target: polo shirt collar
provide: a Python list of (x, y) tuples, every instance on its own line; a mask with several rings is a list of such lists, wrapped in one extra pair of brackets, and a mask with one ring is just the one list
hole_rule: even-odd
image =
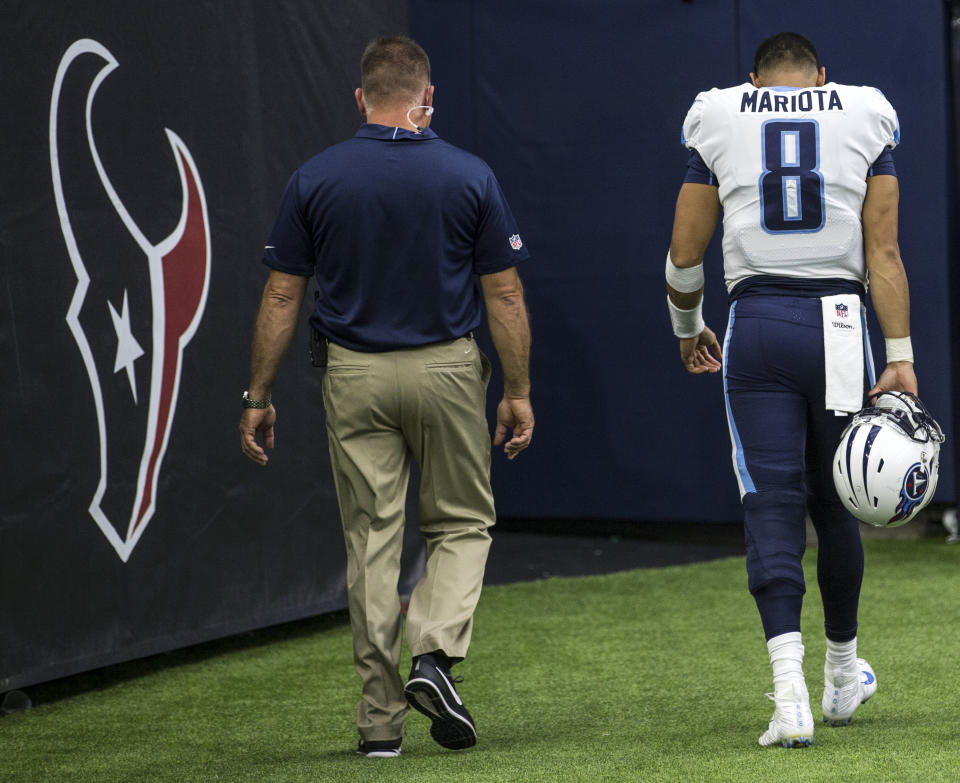
[(392, 126), (385, 126), (377, 124), (365, 123), (360, 126), (354, 138), (366, 138), (391, 141), (419, 141), (439, 138), (429, 127), (420, 133)]

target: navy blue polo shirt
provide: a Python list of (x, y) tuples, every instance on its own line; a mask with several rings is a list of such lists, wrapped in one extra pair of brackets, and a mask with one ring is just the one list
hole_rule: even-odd
[(359, 351), (383, 351), (454, 339), (474, 330), (481, 322), (482, 296), (476, 276), (502, 271), (529, 257), (500, 187), (490, 168), (481, 159), (441, 140), (429, 127), (421, 134), (392, 127), (364, 123), (353, 138), (329, 148), (300, 166), (288, 183), (262, 261), (272, 268), (290, 274), (316, 277), (320, 293), (310, 320), (313, 326), (337, 344)]

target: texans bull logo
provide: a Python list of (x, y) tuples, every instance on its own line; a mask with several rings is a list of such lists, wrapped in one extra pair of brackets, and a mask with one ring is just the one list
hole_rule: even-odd
[(178, 395), (184, 350), (197, 330), (205, 307), (210, 277), (210, 238), (206, 201), (197, 168), (186, 145), (173, 131), (165, 130), (179, 175), (182, 202), (179, 220), (169, 236), (155, 244), (148, 240), (120, 199), (104, 167), (94, 137), (93, 105), (96, 93), (108, 75), (118, 67), (118, 62), (104, 46), (87, 38), (71, 44), (59, 64), (51, 100), (49, 133), (52, 179), (60, 225), (77, 281), (66, 319), (83, 359), (93, 396), (99, 433), (99, 479), (88, 511), (125, 563), (155, 512), (159, 473), (168, 446)]

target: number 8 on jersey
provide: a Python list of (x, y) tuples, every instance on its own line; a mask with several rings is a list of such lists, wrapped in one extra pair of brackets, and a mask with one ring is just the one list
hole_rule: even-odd
[(769, 120), (761, 126), (763, 171), (759, 179), (762, 227), (768, 233), (813, 233), (823, 229), (825, 218), (823, 177), (819, 170), (819, 124), (814, 120)]

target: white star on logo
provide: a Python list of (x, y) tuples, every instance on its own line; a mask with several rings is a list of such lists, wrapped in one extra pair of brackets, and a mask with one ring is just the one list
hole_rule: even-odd
[(144, 350), (133, 336), (131, 331), (128, 298), (128, 293), (125, 288), (122, 306), (122, 314), (118, 314), (112, 303), (108, 301), (110, 313), (117, 336), (117, 351), (114, 368), (114, 374), (122, 369), (126, 370), (135, 404), (138, 401), (133, 363), (138, 358), (144, 354)]

